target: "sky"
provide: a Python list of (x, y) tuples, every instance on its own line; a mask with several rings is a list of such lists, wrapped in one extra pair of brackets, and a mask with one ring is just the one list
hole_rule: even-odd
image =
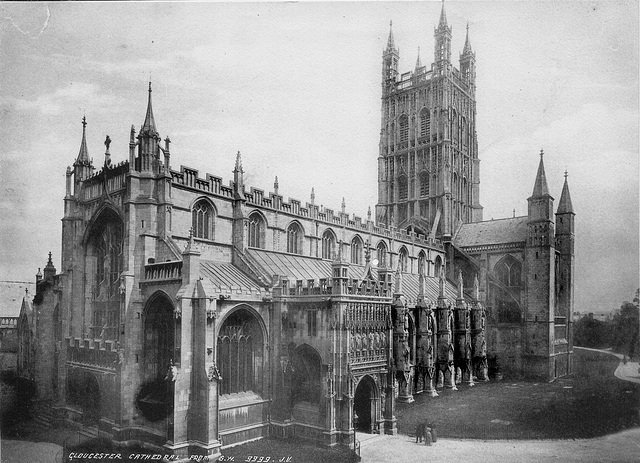
[[(402, 72), (413, 70), (419, 51), (423, 65), (433, 62), (433, 32), (440, 16), (441, 2), (423, 0), (414, 2), (179, 3), (168, 2), (80, 3), (0, 3), (0, 204), (0, 280), (32, 281), (50, 251), (59, 270), (66, 167), (74, 163), (80, 146), (83, 118), (86, 114), (88, 151), (98, 168), (104, 162), (104, 136), (112, 138), (110, 150), (114, 163), (127, 159), (130, 126), (141, 127), (146, 112), (148, 79), (153, 82), (153, 107), (158, 132), (171, 138), (172, 169), (184, 165), (230, 180), (237, 150), (242, 153), (246, 185), (272, 192), (275, 175), (282, 195), (307, 202), (313, 186), (317, 202), (338, 211), (344, 196), (348, 212), (364, 217), (377, 200), (377, 162), (381, 117), (381, 64), (391, 19)], [(464, 44), (466, 24), (477, 59), (477, 131), (481, 164), (480, 200), (486, 220), (525, 214), (542, 148), (550, 192), (558, 205), (566, 169), (576, 218), (575, 311), (611, 311), (632, 298), (639, 285), (639, 56), (638, 1), (460, 1), (446, 0), (446, 15), (453, 29), (452, 50), (455, 67)]]

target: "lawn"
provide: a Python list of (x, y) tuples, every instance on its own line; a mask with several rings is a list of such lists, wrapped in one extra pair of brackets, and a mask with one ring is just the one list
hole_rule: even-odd
[(621, 380), (613, 377), (618, 361), (615, 357), (595, 352), (575, 350), (575, 374), (568, 378), (562, 378), (551, 383), (512, 382), (508, 380), (480, 383), (471, 388), (463, 384), (459, 386), (459, 391), (442, 390), (436, 399), (419, 394), (413, 404), (397, 404), (398, 431), (403, 434), (414, 434), (416, 423), (426, 420), (436, 422), (438, 437), (477, 439), (557, 439), (588, 438), (607, 434), (640, 425), (640, 385)]

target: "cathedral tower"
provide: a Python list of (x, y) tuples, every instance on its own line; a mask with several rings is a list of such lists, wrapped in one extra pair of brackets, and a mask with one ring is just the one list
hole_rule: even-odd
[[(556, 279), (556, 292), (557, 296), (555, 316), (556, 326), (555, 330), (556, 338), (556, 346), (562, 344), (568, 353), (566, 362), (562, 360), (563, 355), (556, 355), (556, 376), (572, 373), (572, 358), (571, 354), (573, 350), (572, 326), (573, 322), (572, 318), (574, 295), (574, 271), (575, 259), (574, 255), (575, 235), (575, 215), (571, 200), (567, 178), (567, 174), (565, 171), (565, 179), (556, 215)], [(560, 343), (558, 338), (565, 340)], [(561, 352), (565, 352), (564, 348)]]
[(378, 203), (376, 207), (376, 223), (406, 229), (412, 229), (421, 234), (449, 239), (459, 224), (482, 220), (482, 208), (479, 204), (479, 162), (477, 153), (475, 87), (475, 54), (471, 49), (468, 31), (463, 52), (460, 56), (460, 70), (452, 66), (451, 59), (451, 47), (452, 29), (448, 24), (443, 4), (438, 25), (434, 32), (434, 61), (429, 69), (421, 64), (419, 55), (414, 72), (398, 73), (399, 53), (391, 30), (383, 56), (381, 137), (378, 161)]
[(543, 152), (541, 149), (539, 165), (532, 195), (528, 198), (527, 243), (525, 249), (525, 264), (526, 310), (524, 324), (524, 354), (527, 366), (526, 376), (553, 378), (554, 326), (555, 288), (555, 239), (553, 217), (553, 197), (549, 194), (543, 160)]

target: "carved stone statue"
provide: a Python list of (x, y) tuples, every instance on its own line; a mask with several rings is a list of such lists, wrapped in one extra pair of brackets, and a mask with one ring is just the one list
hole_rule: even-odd
[(164, 379), (168, 381), (175, 382), (177, 379), (178, 370), (176, 366), (174, 364), (173, 359), (171, 359), (167, 373)]
[(214, 379), (218, 381), (222, 380), (222, 377), (215, 363), (209, 367), (209, 369), (207, 373), (208, 379), (211, 383)]

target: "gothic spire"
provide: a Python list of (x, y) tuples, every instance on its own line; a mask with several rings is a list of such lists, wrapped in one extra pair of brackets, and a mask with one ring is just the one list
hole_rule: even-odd
[(448, 27), (445, 9), (444, 0), (442, 2), (441, 14), (440, 17), (439, 24), (438, 28), (447, 27)]
[(416, 64), (415, 68), (416, 72), (420, 67), (421, 69), (422, 65), (420, 55), (420, 47), (418, 47), (418, 51)]
[(90, 165), (90, 160), (86, 143), (86, 117), (83, 116), (82, 122), (83, 128), (81, 145), (77, 159), (74, 165)]
[(472, 53), (472, 48), (470, 43), (469, 34), (469, 25), (467, 22), (466, 31), (466, 37), (464, 46), (462, 54), (465, 55)]
[(565, 179), (560, 199), (557, 212), (558, 214), (569, 213), (574, 213), (571, 200), (568, 184), (567, 178), (568, 174), (565, 170)]
[(387, 50), (395, 50), (395, 45), (392, 27), (392, 21), (390, 21), (390, 30), (388, 39), (387, 44)]
[(541, 148), (540, 155), (540, 160), (536, 178), (533, 192), (531, 197), (537, 197), (548, 196), (549, 194), (544, 167), (543, 158), (544, 153)]
[(241, 154), (240, 151), (237, 151), (237, 154), (235, 163), (235, 167), (234, 172), (244, 172), (242, 166)]
[(152, 108), (152, 95), (151, 81), (149, 81), (148, 98), (148, 104), (145, 119), (140, 133), (157, 134)]

